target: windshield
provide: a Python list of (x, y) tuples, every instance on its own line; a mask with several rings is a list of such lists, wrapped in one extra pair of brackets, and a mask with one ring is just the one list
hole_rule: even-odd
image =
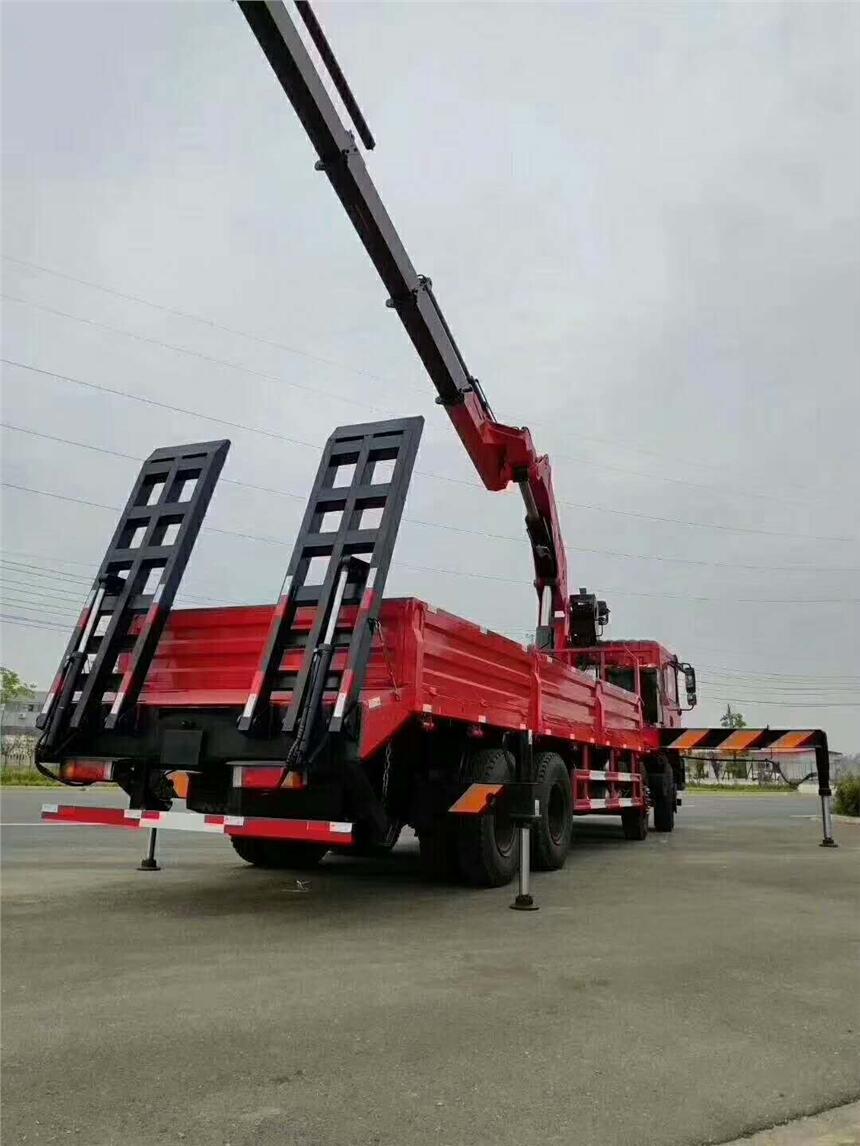
[(635, 669), (631, 667), (608, 666), (606, 670), (606, 680), (610, 683), (631, 692), (636, 692), (635, 675)]
[(649, 724), (659, 724), (660, 712), (657, 669), (653, 668), (645, 668), (640, 671), (641, 689), (641, 695), (644, 720)]

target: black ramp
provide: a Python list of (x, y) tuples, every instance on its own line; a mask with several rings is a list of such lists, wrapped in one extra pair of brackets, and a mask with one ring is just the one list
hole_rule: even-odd
[[(311, 686), (323, 647), (328, 652), (321, 689), (336, 696), (327, 731), (338, 732), (361, 687), (369, 657), (373, 624), (376, 620), (423, 426), (423, 417), (414, 417), (337, 428), (326, 444), (251, 689), (238, 726), (241, 731), (268, 734), (271, 729), (271, 701), (273, 694), (290, 695), (280, 730), (292, 734), (313, 694), (321, 692)], [(299, 606), (313, 609), (309, 631), (294, 625)], [(342, 621), (343, 606), (357, 606), (354, 620)], [(284, 656), (291, 651), (298, 667), (284, 668)], [(338, 668), (331, 661), (334, 649), (345, 654)]]
[[(40, 745), (41, 757), (94, 720), (109, 729), (114, 728), (138, 696), (229, 449), (229, 440), (159, 448), (144, 462), (101, 565), (36, 725), (44, 730)], [(118, 660), (126, 654), (121, 672)]]

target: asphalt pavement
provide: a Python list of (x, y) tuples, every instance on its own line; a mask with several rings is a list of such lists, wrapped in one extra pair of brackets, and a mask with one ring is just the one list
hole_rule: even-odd
[(98, 1146), (184, 1143), (188, 1146), (555, 1146), (695, 1146), (729, 1140), (860, 1097), (860, 825), (839, 826), (839, 849), (820, 849), (814, 796), (690, 796), (672, 835), (625, 842), (615, 821), (578, 821), (576, 845), (564, 871), (535, 877), (538, 913), (510, 912), (511, 888), (478, 891), (422, 884), (412, 837), (387, 861), (330, 858), (310, 876), (257, 871), (242, 863), (222, 837), (162, 833), (158, 874), (134, 870), (145, 840), (140, 832), (38, 824), (42, 801), (117, 803), (105, 792), (4, 791), (2, 799), (3, 905), (3, 1142), (10, 1143), (78, 1142)]

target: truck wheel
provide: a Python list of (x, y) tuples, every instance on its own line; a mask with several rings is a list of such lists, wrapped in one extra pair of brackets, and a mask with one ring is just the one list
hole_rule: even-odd
[(654, 830), (663, 833), (674, 831), (676, 795), (674, 783), (669, 779), (663, 786), (658, 787), (657, 791), (652, 793)]
[(552, 752), (542, 752), (535, 756), (535, 780), (540, 786), (541, 818), (531, 829), (531, 862), (535, 870), (557, 870), (564, 866), (570, 847), (572, 831), (572, 794), (570, 778), (567, 768), (560, 756)]
[(328, 850), (324, 845), (300, 843), (293, 843), (243, 837), (230, 837), (233, 848), (242, 859), (255, 866), (275, 870), (305, 870), (316, 866), (321, 860)]
[(264, 849), (264, 841), (256, 838), (238, 837), (230, 836), (230, 842), (237, 855), (246, 862), (255, 866), (267, 867)]
[(647, 838), (648, 830), (648, 818), (647, 809), (630, 808), (622, 810), (621, 817), (625, 840), (643, 840)]
[(648, 784), (653, 806), (654, 827), (655, 831), (663, 833), (674, 831), (676, 792), (673, 770), (667, 757), (661, 754), (655, 762), (654, 770), (648, 772)]
[[(501, 811), (479, 816), (461, 816), (457, 825), (457, 837), (460, 868), (466, 882), (472, 886), (495, 887), (509, 883), (517, 870), (519, 859), (519, 834), (510, 818)], [(469, 769), (469, 780), (479, 783), (509, 783), (515, 779), (515, 769), (513, 757), (504, 748), (481, 749), (473, 755)]]

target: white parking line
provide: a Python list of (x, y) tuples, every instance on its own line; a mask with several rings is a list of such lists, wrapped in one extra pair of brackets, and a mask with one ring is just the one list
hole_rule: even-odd
[[(0, 823), (0, 828), (11, 827), (51, 827), (55, 826), (55, 822), (36, 821), (38, 822), (4, 822)], [(66, 823), (61, 826), (77, 826), (72, 823)], [(56, 823), (62, 823), (60, 820)]]

